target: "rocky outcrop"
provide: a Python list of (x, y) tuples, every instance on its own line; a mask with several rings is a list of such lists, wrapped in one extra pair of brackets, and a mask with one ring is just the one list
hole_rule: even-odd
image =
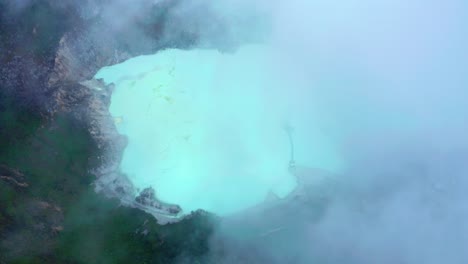
[(183, 210), (179, 207), (181, 206), (165, 203), (156, 198), (156, 195), (154, 190), (152, 187), (148, 187), (141, 191), (137, 197), (135, 199), (136, 202), (141, 205), (150, 207), (155, 209), (161, 211), (161, 214), (164, 214), (176, 217)]
[(26, 181), (23, 173), (15, 169), (13, 169), (3, 165), (0, 165), (0, 181), (2, 181), (12, 185), (15, 187), (20, 188), (25, 188), (29, 187), (29, 185)]
[(62, 82), (71, 82), (76, 83), (82, 81), (91, 79), (98, 70), (104, 66), (118, 63), (126, 59), (130, 58), (130, 54), (118, 49), (116, 41), (109, 36), (93, 37), (91, 32), (80, 30), (68, 32), (60, 39), (59, 47), (54, 60), (54, 66), (48, 80), (48, 86), (52, 87)]
[(129, 179), (119, 171), (119, 167), (122, 153), (126, 145), (126, 138), (117, 132), (114, 121), (108, 111), (113, 85), (106, 86), (99, 80), (92, 80), (80, 82), (80, 91), (86, 91), (87, 96), (77, 98), (86, 98), (80, 104), (83, 110), (79, 112), (76, 108), (73, 112), (80, 117), (85, 119), (88, 126), (88, 130), (90, 134), (95, 141), (102, 154), (99, 158), (101, 166), (94, 169), (93, 173), (98, 177), (94, 183), (95, 189), (98, 193), (102, 193), (108, 197), (118, 198), (121, 202), (124, 205), (141, 209), (155, 216), (160, 224), (164, 224), (181, 220), (180, 214), (181, 210), (180, 206), (165, 203), (160, 201), (156, 198), (154, 190), (150, 188), (145, 189), (139, 194)]

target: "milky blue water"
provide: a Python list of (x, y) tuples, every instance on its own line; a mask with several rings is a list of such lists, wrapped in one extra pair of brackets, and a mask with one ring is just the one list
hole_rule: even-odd
[(296, 187), (296, 179), (288, 170), (291, 154), (291, 145), (285, 127), (289, 126), (295, 129), (292, 133), (295, 161), (300, 166), (320, 168), (337, 172), (342, 165), (339, 152), (331, 139), (314, 121), (307, 102), (300, 93), (294, 92), (294, 83), (288, 83), (287, 78), (276, 78), (282, 73), (272, 66), (270, 59), (271, 52), (266, 46), (243, 46), (236, 53), (223, 53), (213, 50), (165, 50), (153, 55), (136, 57), (120, 64), (101, 69), (95, 77), (116, 85), (109, 110), (115, 121), (118, 132), (128, 137), (128, 145), (124, 152), (121, 169), (131, 180), (137, 188), (154, 187), (159, 199), (180, 205), (185, 213), (198, 209), (204, 209), (223, 216), (262, 202), (270, 191), (282, 198)]

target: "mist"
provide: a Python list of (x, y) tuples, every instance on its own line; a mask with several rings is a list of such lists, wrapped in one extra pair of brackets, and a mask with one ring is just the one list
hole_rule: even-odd
[[(339, 144), (346, 166), (338, 176), (339, 185), (320, 220), (302, 222), (301, 231), (275, 237), (294, 243), (289, 249), (280, 244), (260, 242), (252, 243), (279, 262), (316, 263), (466, 263), (468, 256), (463, 250), (468, 235), (465, 224), (467, 209), (465, 204), (467, 143), (465, 136), (467, 109), (466, 75), (463, 71), (466, 67), (466, 4), (461, 1), (447, 1), (443, 3), (434, 1), (353, 1), (345, 3), (293, 1), (275, 6), (273, 10), (275, 25), (271, 42), (280, 49), (278, 64), (285, 60), (297, 66), (289, 68), (297, 78), (297, 92), (304, 96), (304, 114), (316, 117), (310, 120), (334, 138), (334, 143)], [(285, 221), (284, 226), (292, 226), (297, 220)], [(287, 214), (277, 214), (277, 218), (288, 218)], [(251, 216), (245, 215), (246, 222), (252, 221)]]
[[(466, 198), (468, 145), (465, 134), (468, 127), (467, 53), (468, 6), (460, 0), (438, 1), (382, 1), (354, 0), (346, 2), (293, 0), (288, 2), (240, 1), (221, 1), (212, 5), (203, 1), (180, 5), (174, 15), (174, 23), (168, 22), (168, 28), (192, 29), (196, 24), (201, 37), (187, 50), (216, 49), (235, 57), (241, 47), (254, 43), (266, 47), (268, 66), (256, 68), (254, 72), (268, 76), (268, 82), (261, 87), (269, 89), (267, 113), (287, 116), (295, 127), (296, 161), (300, 173), (315, 184), (314, 191), (321, 192), (320, 184), (334, 187), (326, 193), (327, 201), (316, 215), (307, 214), (315, 208), (295, 206), (293, 212), (278, 210), (266, 217), (262, 210), (247, 210), (227, 219), (213, 238), (212, 254), (223, 250), (226, 264), (239, 262), (238, 255), (251, 253), (266, 263), (467, 263), (468, 254), (463, 251), (468, 238)], [(329, 155), (330, 150), (320, 144), (329, 140), (340, 161), (339, 169), (321, 162), (320, 155)], [(198, 3), (208, 6), (223, 26), (223, 31), (211, 27)], [(314, 169), (320, 169), (332, 175), (326, 183), (313, 180), (319, 176)], [(240, 238), (231, 235), (250, 228), (253, 233)], [(257, 62), (253, 57), (239, 59), (248, 66)], [(230, 73), (228, 80), (245, 74), (240, 70)], [(281, 232), (261, 233), (265, 226)], [(220, 248), (219, 239), (225, 239), (225, 248)], [(252, 238), (257, 230), (261, 235)]]

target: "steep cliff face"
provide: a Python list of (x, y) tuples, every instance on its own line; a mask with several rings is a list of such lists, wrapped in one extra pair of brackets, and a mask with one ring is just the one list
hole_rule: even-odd
[[(165, 47), (190, 47), (197, 39), (197, 31), (193, 28), (175, 27), (170, 25), (178, 24), (174, 19), (184, 19), (184, 17), (170, 15), (177, 12), (179, 1), (153, 1), (139, 0), (132, 4), (120, 1), (88, 1), (78, 4), (73, 1), (58, 3), (54, 1), (43, 0), (2, 3), (0, 45), (5, 51), (0, 54), (0, 76), (1, 96), (16, 108), (34, 112), (42, 121), (51, 120), (62, 113), (70, 113), (71, 118), (79, 120), (87, 129), (102, 155), (100, 156), (101, 166), (94, 168), (93, 172), (99, 179), (97, 190), (103, 190), (111, 196), (121, 196), (125, 194), (135, 197), (127, 181), (115, 172), (126, 140), (117, 134), (113, 123), (108, 114), (109, 99), (112, 87), (106, 87), (98, 82), (89, 81), (100, 68), (120, 62), (133, 56), (154, 52)], [(166, 18), (171, 16), (171, 22)]]
[[(166, 11), (178, 1), (165, 1), (155, 4), (151, 1), (138, 1), (148, 6), (146, 13), (135, 18), (129, 17), (121, 26), (113, 28), (106, 16), (106, 2), (85, 1), (79, 4), (74, 1), (40, 1), (0, 2), (0, 259), (0, 263), (45, 263), (130, 263), (136, 258), (142, 261), (151, 259), (156, 263), (169, 263), (184, 252), (194, 257), (203, 255), (207, 249), (206, 243), (212, 228), (208, 217), (197, 214), (175, 226), (160, 227), (154, 218), (140, 210), (121, 207), (119, 202), (94, 193), (96, 177), (111, 174), (116, 168), (125, 140), (118, 135), (108, 114), (109, 97), (112, 88), (88, 81), (101, 67), (119, 62), (131, 56), (152, 52), (165, 46), (174, 44), (170, 37), (160, 42)], [(105, 193), (117, 196), (132, 192), (132, 188), (123, 183)], [(195, 224), (201, 231), (191, 238), (197, 243), (186, 244), (186, 238)], [(188, 42), (181, 37), (178, 45), (190, 45), (191, 38)], [(145, 39), (138, 42), (133, 38), (144, 33)], [(101, 190), (108, 188), (105, 181), (100, 184)], [(90, 240), (95, 242), (98, 248), (91, 245)]]
[[(197, 21), (184, 10), (178, 8), (179, 1), (135, 1), (138, 5), (138, 15), (111, 17), (118, 14), (131, 12), (114, 0), (100, 1), (72, 1), (31, 0), (0, 3), (0, 263), (173, 263), (177, 261), (184, 263), (218, 263), (228, 255), (221, 241), (214, 255), (208, 256), (211, 238), (219, 219), (203, 211), (194, 212), (179, 222), (162, 226), (158, 224), (170, 222), (179, 211), (179, 206), (158, 202), (150, 188), (137, 196), (131, 183), (117, 171), (126, 139), (118, 134), (108, 110), (113, 87), (91, 79), (99, 69), (137, 55), (153, 53), (166, 47), (188, 48), (197, 43), (229, 51), (237, 44), (230, 32), (224, 30), (221, 20), (201, 6), (196, 9), (203, 21)], [(241, 248), (234, 260), (257, 263), (268, 262), (261, 253), (252, 255), (251, 249)], [(280, 202), (272, 209), (277, 215), (291, 207)], [(203, 37), (214, 32), (219, 37), (209, 41)], [(160, 216), (163, 209), (169, 216), (156, 218), (144, 211)], [(261, 227), (256, 231), (263, 232), (266, 227)]]
[[(3, 90), (7, 90), (24, 104), (33, 105), (46, 115), (57, 111), (53, 96), (59, 92), (63, 84), (74, 83), (90, 79), (101, 67), (119, 62), (132, 56), (154, 52), (159, 49), (170, 46), (188, 47), (195, 41), (193, 33), (173, 32), (169, 34), (164, 31), (167, 16), (179, 1), (161, 1), (157, 2), (141, 0), (134, 3), (140, 6), (129, 15), (125, 15), (127, 6), (115, 5), (121, 1), (85, 1), (79, 4), (74, 1), (66, 1), (61, 4), (46, 0), (24, 1), (3, 2), (0, 17), (0, 41), (1, 83)], [(123, 14), (118, 18), (114, 17)]]

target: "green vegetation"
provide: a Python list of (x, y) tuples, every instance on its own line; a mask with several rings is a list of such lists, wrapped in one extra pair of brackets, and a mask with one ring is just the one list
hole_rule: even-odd
[[(71, 259), (79, 263), (172, 263), (183, 254), (196, 258), (201, 258), (207, 253), (208, 239), (212, 229), (210, 222), (202, 216), (198, 216), (180, 223), (161, 226), (156, 223), (152, 217), (136, 209), (118, 207), (117, 202), (99, 199), (91, 194), (70, 212), (65, 228), (65, 232), (61, 235), (60, 242), (62, 246), (58, 252), (59, 258), (65, 262)], [(89, 216), (83, 219), (83, 213)]]
[(52, 121), (46, 121), (25, 109), (17, 109), (13, 103), (3, 103), (0, 112), (0, 165), (21, 171), (28, 186), (22, 187), (0, 178), (0, 263), (133, 263), (173, 263), (182, 259), (191, 263), (197, 263), (208, 251), (208, 242), (214, 226), (213, 219), (208, 215), (198, 213), (179, 223), (162, 226), (157, 224), (153, 217), (139, 210), (120, 206), (119, 201), (108, 199), (94, 192), (92, 185), (95, 176), (88, 171), (96, 165), (99, 152), (84, 125), (70, 115), (66, 114), (58, 116)]

